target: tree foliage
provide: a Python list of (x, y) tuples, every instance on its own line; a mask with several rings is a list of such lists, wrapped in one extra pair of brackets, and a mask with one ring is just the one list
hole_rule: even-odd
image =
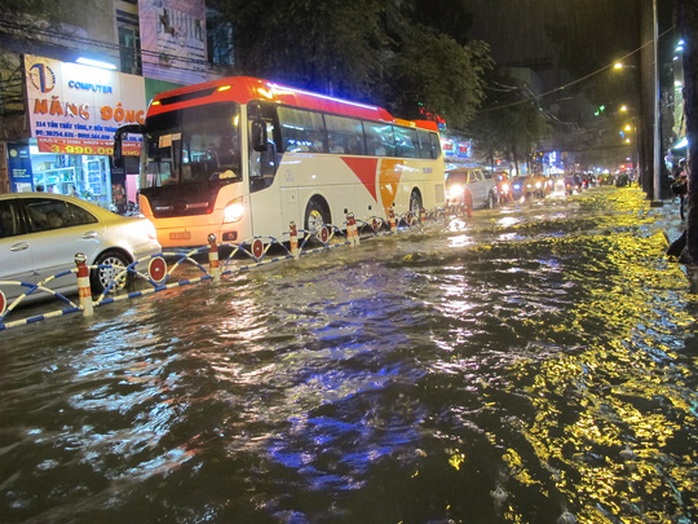
[[(458, 40), (434, 28), (423, 25), (416, 17), (424, 13), (424, 1), (399, 3), (389, 0), (266, 0), (255, 2), (244, 0), (220, 0), (209, 2), (230, 20), (234, 29), (235, 62), (239, 73), (268, 78), (330, 94), (383, 105), (400, 117), (418, 118), (421, 107), (445, 117), (450, 125), (461, 126), (472, 118), (475, 108), (483, 97), (481, 77), (489, 62), (486, 47), (480, 42), (461, 43), (463, 35)], [(452, 4), (462, 10), (460, 3), (453, 0)], [(448, 30), (458, 32), (453, 24)]]
[(371, 93), (382, 77), (380, 51), (385, 45), (385, 36), (380, 27), (383, 11), (382, 0), (356, 0), (349, 2), (338, 0), (264, 0), (256, 2), (245, 0), (211, 2), (233, 23), (234, 32), (235, 63), (241, 73), (273, 79), (331, 94), (347, 96), (362, 93)]
[(12, 20), (15, 24), (20, 23), (24, 25), (32, 22), (36, 23), (59, 22), (67, 20), (66, 9), (66, 5), (70, 6), (71, 2), (51, 0), (3, 0), (3, 6), (4, 16), (6, 20)]
[(477, 109), (484, 97), (484, 84), (482, 79), (491, 62), (487, 54), (488, 48), (484, 43), (474, 42), (465, 46), (460, 45), (451, 37), (441, 33), (436, 33), (424, 27), (417, 27), (404, 39), (401, 48), (392, 65), (389, 85), (394, 95), (395, 104), (408, 118), (418, 118), (421, 109), (436, 114), (445, 119), (449, 127), (457, 129), (466, 125), (474, 116)]
[(468, 134), (477, 140), (488, 153), (490, 163), (498, 153), (506, 155), (518, 167), (519, 162), (525, 161), (535, 148), (536, 144), (550, 129), (545, 118), (523, 83), (505, 74), (497, 69), (488, 78), (488, 90), (485, 102), (468, 128)]

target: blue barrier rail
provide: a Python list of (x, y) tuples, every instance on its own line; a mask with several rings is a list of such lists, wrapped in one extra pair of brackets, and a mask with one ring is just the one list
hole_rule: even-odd
[[(40, 282), (0, 281), (0, 331), (70, 314), (81, 312), (85, 316), (91, 316), (95, 308), (120, 301), (138, 298), (177, 287), (185, 286), (207, 281), (217, 281), (226, 276), (234, 275), (265, 265), (329, 250), (343, 246), (360, 244), (360, 239), (394, 234), (401, 230), (424, 224), (426, 220), (443, 216), (451, 210), (439, 209), (427, 214), (423, 209), (418, 217), (410, 212), (396, 218), (391, 211), (388, 219), (377, 216), (358, 221), (351, 212), (340, 227), (327, 224), (316, 231), (298, 230), (293, 222), (283, 236), (286, 240), (265, 236), (257, 236), (240, 243), (217, 243), (214, 235), (210, 236), (208, 245), (188, 250), (166, 251), (134, 261), (126, 267), (104, 264), (97, 266), (86, 266), (83, 254), (76, 254), (76, 267), (51, 276)], [(117, 270), (103, 291), (95, 296), (89, 285), (89, 270), (104, 268)], [(74, 273), (77, 283), (77, 301), (50, 288), (51, 281)], [(177, 273), (194, 270), (195, 277), (178, 277)], [(128, 289), (118, 290), (125, 277), (130, 281)], [(222, 262), (218, 259), (221, 249), (229, 253)], [(12, 290), (13, 300), (6, 299), (8, 290)], [(32, 312), (45, 305), (48, 311)], [(204, 256), (208, 257), (206, 264), (200, 261)], [(32, 313), (26, 314), (31, 305)]]

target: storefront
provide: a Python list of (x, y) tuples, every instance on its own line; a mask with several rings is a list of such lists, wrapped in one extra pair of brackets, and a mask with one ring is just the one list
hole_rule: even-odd
[(27, 97), (27, 107), (31, 129), (31, 140), (8, 144), (9, 178), (11, 192), (42, 191), (75, 195), (121, 212), (125, 212), (129, 195), (136, 195), (137, 175), (114, 170), (110, 166), (114, 132), (120, 125), (143, 122), (146, 105), (144, 77), (46, 58), (24, 55)]

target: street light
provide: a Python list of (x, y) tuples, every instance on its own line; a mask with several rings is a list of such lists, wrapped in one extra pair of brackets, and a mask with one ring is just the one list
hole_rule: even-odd
[(622, 115), (627, 115), (630, 119), (630, 123), (626, 123), (620, 134), (624, 139), (624, 144), (629, 145), (633, 144), (633, 140), (631, 140), (629, 136), (625, 136), (623, 132), (627, 133), (631, 133), (634, 138), (635, 152), (634, 167), (638, 176), (640, 172), (640, 155), (638, 131), (637, 125), (638, 113), (635, 109), (626, 104), (622, 104), (617, 111)]
[[(657, 65), (657, 58), (656, 41), (657, 37), (656, 16), (656, 0), (652, 0), (655, 20), (654, 21), (654, 69), (652, 73), (652, 79), (653, 83), (652, 96), (653, 108), (651, 113), (647, 113), (643, 115), (640, 121), (641, 125), (640, 133), (644, 136), (648, 129), (652, 129), (652, 143), (651, 147), (652, 157), (651, 161), (652, 167), (651, 171), (647, 170), (650, 164), (650, 161), (647, 154), (642, 154), (643, 164), (643, 171), (652, 173), (652, 186), (651, 190), (654, 203), (660, 203), (660, 151), (661, 147), (659, 131), (660, 130), (659, 99), (659, 87)], [(621, 71), (627, 69), (637, 69), (640, 74), (645, 70), (632, 65), (629, 65), (617, 60), (611, 68), (615, 71)], [(643, 150), (647, 148), (647, 142), (643, 138), (642, 143)], [(636, 138), (636, 144), (641, 141)], [(638, 156), (640, 156), (639, 147), (638, 145)], [(638, 78), (642, 83), (642, 77)]]

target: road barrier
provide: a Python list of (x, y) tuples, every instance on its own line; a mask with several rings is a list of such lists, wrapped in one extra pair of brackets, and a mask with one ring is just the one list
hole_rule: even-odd
[[(283, 236), (288, 238), (288, 242), (272, 237), (257, 236), (240, 243), (218, 243), (215, 235), (209, 235), (207, 245), (189, 250), (168, 251), (136, 260), (125, 267), (106, 264), (88, 266), (82, 252), (75, 255), (76, 267), (51, 276), (38, 283), (11, 281), (0, 281), (0, 331), (74, 313), (81, 312), (84, 317), (93, 316), (96, 308), (116, 302), (142, 297), (165, 290), (206, 281), (219, 282), (222, 278), (265, 265), (345, 246), (359, 245), (361, 236), (368, 238), (394, 234), (401, 230), (424, 224), (429, 218), (436, 219), (445, 215), (445, 210), (439, 209), (429, 213), (422, 208), (417, 216), (410, 212), (397, 217), (391, 207), (388, 221), (378, 216), (369, 217), (365, 220), (357, 220), (353, 213), (348, 213), (341, 227), (327, 224), (315, 231), (301, 230), (292, 222)], [(50, 288), (51, 281), (74, 273), (77, 284), (78, 303)], [(96, 296), (90, 285), (90, 272), (99, 268), (117, 270), (103, 291)], [(129, 283), (124, 290), (116, 290), (125, 277)], [(196, 277), (190, 278), (177, 274), (195, 271)], [(229, 253), (223, 262), (218, 258), (222, 250)], [(13, 290), (11, 301), (6, 298), (8, 290)], [(22, 312), (32, 311), (20, 319)], [(199, 261), (207, 259), (207, 265)]]

